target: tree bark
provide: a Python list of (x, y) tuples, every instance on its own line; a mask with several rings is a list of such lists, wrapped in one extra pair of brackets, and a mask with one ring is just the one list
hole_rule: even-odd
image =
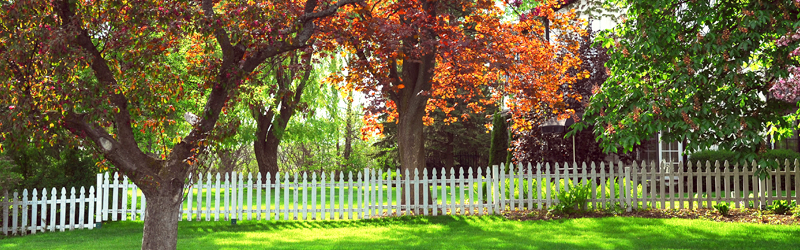
[(183, 195), (182, 188), (174, 188), (163, 188), (154, 193), (145, 194), (147, 201), (147, 206), (145, 210), (145, 218), (142, 243), (142, 249), (176, 249), (178, 225), (180, 212), (180, 205)]
[(259, 171), (263, 178), (266, 180), (266, 174), (269, 172), (273, 181), (276, 177), (279, 168), (277, 162), (277, 150), (280, 143), (271, 130), (272, 122), (272, 111), (270, 111), (265, 114), (258, 112), (254, 112), (253, 114), (257, 124), (256, 137), (253, 143), (253, 147)]
[[(397, 106), (398, 118), (398, 143), (401, 173), (404, 174), (408, 171), (410, 180), (414, 178), (414, 171), (418, 171), (420, 179), (426, 167), (424, 146), (425, 138), (423, 131), (424, 126), (423, 119), (425, 115), (425, 108), (429, 97), (425, 94), (421, 94), (431, 90), (434, 64), (434, 56), (435, 52), (431, 51), (417, 60), (405, 60), (402, 66), (402, 82), (405, 88), (400, 89), (394, 99)], [(413, 200), (416, 195), (421, 200), (424, 192), (428, 192), (430, 198), (430, 187), (420, 184), (415, 187), (411, 187), (410, 193), (417, 193), (411, 196), (411, 200), (406, 200), (404, 195), (402, 201), (403, 204), (422, 204), (423, 201)], [(432, 204), (429, 198), (429, 204)]]

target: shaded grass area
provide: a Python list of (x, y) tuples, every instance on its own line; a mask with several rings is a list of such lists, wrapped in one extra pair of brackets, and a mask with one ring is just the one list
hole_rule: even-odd
[[(517, 221), (498, 216), (466, 217), (457, 216), (442, 216), (438, 217), (399, 217), (367, 220), (279, 222), (241, 222), (236, 226), (231, 226), (229, 222), (179, 222), (178, 249), (356, 249), (660, 249), (665, 248), (694, 249), (800, 249), (800, 227), (794, 226), (735, 223), (722, 223), (699, 220), (675, 219), (657, 219), (622, 217), (588, 218), (542, 221)], [(101, 229), (49, 233), (3, 239), (0, 243), (1, 249), (136, 249), (141, 246), (142, 222), (114, 222), (105, 224)]]

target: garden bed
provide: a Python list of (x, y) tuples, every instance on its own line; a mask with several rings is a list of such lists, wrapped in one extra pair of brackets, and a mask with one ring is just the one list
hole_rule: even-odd
[(721, 215), (718, 211), (711, 209), (696, 209), (692, 210), (686, 209), (646, 209), (644, 210), (636, 210), (629, 212), (603, 211), (595, 210), (572, 214), (566, 214), (552, 213), (545, 210), (539, 210), (507, 211), (502, 214), (507, 218), (513, 220), (551, 220), (581, 218), (624, 217), (655, 218), (673, 218), (706, 220), (720, 222), (735, 222), (764, 224), (785, 225), (800, 225), (800, 217), (796, 217), (792, 215), (775, 214), (767, 210), (749, 209), (731, 209), (728, 216)]

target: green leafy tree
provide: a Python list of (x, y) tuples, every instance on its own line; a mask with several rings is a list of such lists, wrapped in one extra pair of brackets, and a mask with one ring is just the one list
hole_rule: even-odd
[(797, 57), (789, 54), (793, 48), (776, 46), (776, 40), (798, 27), (798, 3), (792, 0), (772, 1), (746, 1), (610, 0), (610, 4), (628, 6), (627, 15), (613, 31), (604, 33), (600, 41), (609, 49), (610, 59), (606, 66), (611, 76), (596, 90), (584, 117), (589, 123), (575, 125), (579, 130), (594, 125), (594, 131), (605, 152), (617, 152), (619, 147), (627, 151), (661, 131), (663, 141), (688, 140), (687, 151), (701, 150), (716, 144), (723, 148), (741, 152), (740, 159), (751, 160), (766, 149), (766, 131), (780, 139), (789, 134), (790, 122), (784, 115), (792, 107), (791, 103), (771, 97), (769, 87), (777, 80), (788, 76), (787, 67), (797, 63)]
[(489, 152), (489, 165), (500, 165), (500, 163), (504, 163), (507, 165), (509, 162), (507, 160), (509, 153), (508, 149), (509, 147), (509, 138), (508, 133), (507, 122), (505, 118), (501, 112), (498, 112), (493, 115), (491, 137), (491, 144)]

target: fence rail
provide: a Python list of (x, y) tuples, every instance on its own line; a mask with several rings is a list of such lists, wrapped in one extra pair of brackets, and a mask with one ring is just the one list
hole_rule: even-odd
[[(790, 165), (788, 160), (783, 168), (769, 171), (770, 178), (763, 179), (756, 176), (753, 167), (715, 163), (678, 165), (677, 169), (664, 168), (672, 164), (634, 164), (627, 166), (611, 163), (568, 165), (517, 165), (507, 169), (504, 165), (485, 168), (451, 169), (442, 173), (423, 171), (386, 173), (382, 170), (367, 169), (356, 173), (320, 174), (314, 173), (266, 175), (253, 174), (231, 173), (190, 177), (189, 185), (185, 188), (181, 220), (312, 220), (359, 219), (413, 214), (418, 215), (473, 215), (496, 214), (506, 210), (548, 208), (558, 203), (557, 194), (580, 185), (591, 190), (590, 198), (583, 208), (604, 209), (611, 207), (629, 210), (644, 208), (711, 208), (713, 204), (732, 201), (734, 208), (749, 207), (763, 208), (777, 200), (800, 201), (796, 188), (800, 185), (800, 161)], [(80, 188), (78, 193), (73, 187), (68, 194), (64, 187), (59, 193), (54, 187), (49, 193), (46, 189), (17, 192), (0, 197), (2, 234), (33, 234), (46, 231), (60, 231), (96, 227), (96, 222), (126, 220), (144, 220), (147, 199), (126, 176), (104, 173), (98, 174), (96, 187)]]

